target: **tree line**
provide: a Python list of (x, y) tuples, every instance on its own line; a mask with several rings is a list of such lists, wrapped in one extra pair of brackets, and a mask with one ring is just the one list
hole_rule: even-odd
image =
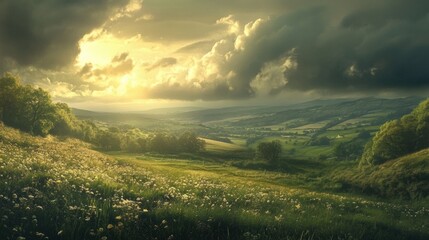
[(150, 134), (142, 132), (140, 129), (120, 129), (116, 127), (105, 129), (99, 127), (91, 121), (78, 120), (66, 103), (54, 103), (49, 93), (40, 88), (35, 88), (29, 85), (22, 84), (18, 78), (7, 72), (0, 80), (0, 121), (9, 126), (34, 135), (41, 136), (46, 136), (49, 134), (62, 137), (73, 137), (93, 144), (97, 147), (103, 150), (121, 150), (131, 152), (152, 152), (167, 153), (190, 152), (197, 152), (204, 149), (205, 142), (197, 137), (194, 133), (188, 132), (183, 133), (179, 136), (166, 133), (156, 133)]
[(122, 130), (116, 127), (112, 127), (107, 130), (100, 131), (98, 142), (98, 146), (103, 150), (112, 151), (123, 151), (135, 153), (153, 152), (167, 154), (180, 153), (184, 152), (189, 153), (196, 153), (204, 150), (205, 146), (205, 141), (198, 138), (198, 136), (191, 132), (185, 132), (178, 136), (172, 134), (160, 132), (148, 134), (143, 132), (139, 129), (136, 128), (127, 130)]

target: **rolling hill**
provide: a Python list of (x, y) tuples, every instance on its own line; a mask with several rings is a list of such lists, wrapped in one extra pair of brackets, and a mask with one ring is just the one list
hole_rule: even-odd
[[(162, 157), (116, 153), (110, 156), (89, 149), (90, 145), (71, 139), (60, 141), (54, 137), (34, 137), (10, 128), (0, 125), (0, 239), (151, 239), (244, 239), (332, 239), (428, 239), (429, 230), (426, 225), (429, 214), (426, 202), (399, 202), (392, 204), (381, 199), (376, 200), (362, 196), (340, 194), (308, 189), (305, 184), (290, 186), (286, 183), (291, 178), (291, 174), (242, 169), (213, 162), (203, 162)], [(226, 147), (217, 142), (212, 142), (214, 146)], [(428, 152), (423, 152), (417, 156), (425, 156)]]
[(425, 198), (429, 196), (429, 149), (425, 149), (415, 153), (409, 154), (387, 162), (383, 164), (369, 168), (363, 169), (343, 170), (332, 175), (334, 179), (342, 183), (344, 189), (349, 189), (354, 188), (369, 194), (373, 194), (391, 197), (398, 197), (410, 199), (417, 198)]

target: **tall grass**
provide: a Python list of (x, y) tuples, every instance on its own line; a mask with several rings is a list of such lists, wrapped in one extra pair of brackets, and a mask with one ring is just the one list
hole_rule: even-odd
[(197, 162), (160, 158), (139, 160), (134, 156), (122, 156), (110, 157), (88, 149), (86, 145), (75, 141), (59, 141), (32, 137), (7, 128), (2, 128), (0, 146), (0, 239), (232, 239), (426, 239), (429, 235), (427, 223), (429, 212), (427, 203), (412, 204), (381, 202), (357, 196), (341, 195), (308, 190), (298, 187), (291, 187), (280, 183), (279, 178), (287, 178), (288, 174), (270, 173), (259, 171), (242, 170), (222, 164), (209, 163), (204, 165)]

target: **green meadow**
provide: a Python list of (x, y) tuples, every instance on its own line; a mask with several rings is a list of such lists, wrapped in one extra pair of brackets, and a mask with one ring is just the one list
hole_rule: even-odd
[[(53, 137), (49, 138), (33, 137), (6, 127), (1, 127), (0, 158), (1, 179), (0, 188), (0, 234), (3, 239), (427, 239), (429, 232), (427, 221), (429, 217), (429, 208), (425, 199), (413, 201), (394, 199), (382, 199), (361, 194), (332, 191), (308, 184), (308, 162), (294, 162), (295, 166), (304, 169), (301, 174), (239, 168), (227, 161), (190, 160), (183, 157), (131, 154), (121, 152), (101, 153), (88, 149), (88, 145), (77, 140), (59, 140)], [(231, 146), (209, 141), (208, 151), (231, 150)], [(318, 184), (328, 180), (320, 179)]]

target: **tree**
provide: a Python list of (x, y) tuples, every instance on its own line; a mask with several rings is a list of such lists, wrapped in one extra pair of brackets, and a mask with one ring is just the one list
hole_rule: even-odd
[(50, 132), (51, 133), (55, 135), (62, 136), (70, 136), (74, 135), (74, 136), (78, 137), (78, 134), (81, 130), (78, 121), (71, 111), (67, 104), (63, 103), (56, 103), (55, 106), (55, 118), (54, 125)]
[(29, 132), (36, 135), (44, 135), (48, 134), (49, 130), (54, 126), (55, 116), (55, 108), (49, 95), (49, 94), (40, 88), (36, 89), (26, 86), (22, 92), (22, 100), (21, 104), (25, 105), (21, 107), (24, 111), (24, 116), (23, 116), (26, 121), (21, 121), (28, 123)]
[(417, 148), (422, 149), (428, 147), (429, 147), (429, 99), (423, 101), (419, 106), (414, 109), (412, 113), (416, 120), (416, 134)]
[(35, 89), (30, 86), (25, 86), (21, 85), (19, 79), (13, 75), (6, 73), (0, 80), (0, 118), (5, 124), (31, 133), (37, 135), (46, 135), (53, 126), (55, 112), (55, 108), (48, 93), (41, 89), (42, 88)]
[(177, 151), (178, 147), (177, 138), (174, 136), (163, 133), (158, 133), (151, 137), (149, 145), (150, 150), (155, 152), (162, 153), (173, 153)]
[(358, 138), (356, 138), (351, 141), (338, 143), (334, 148), (334, 154), (337, 158), (339, 160), (355, 160), (359, 158), (362, 154), (365, 143), (362, 139)]
[(274, 140), (270, 142), (262, 142), (258, 144), (257, 149), (257, 155), (264, 159), (270, 163), (272, 164), (276, 164), (279, 159), (282, 149), (280, 141), (276, 140)]
[(361, 159), (361, 165), (377, 165), (404, 155), (429, 147), (429, 99), (425, 100), (409, 114), (404, 116), (400, 119), (387, 122), (381, 126), (379, 131), (375, 135), (373, 139), (367, 144)]
[(121, 150), (121, 140), (119, 135), (117, 132), (103, 131), (98, 136), (98, 143), (100, 147), (104, 150), (112, 151), (116, 151)]
[(307, 142), (307, 145), (314, 146), (325, 146), (330, 145), (330, 139), (326, 136), (324, 136), (319, 138), (315, 137), (311, 139)]
[(188, 152), (193, 153), (203, 150), (206, 142), (200, 139), (193, 133), (189, 132), (185, 132), (179, 137), (179, 141), (178, 141), (180, 146), (180, 150), (184, 152)]
[(16, 121), (16, 115), (17, 105), (17, 101), (18, 93), (17, 95), (18, 88), (20, 84), (19, 79), (15, 77), (9, 73), (6, 73), (0, 80), (0, 120), (6, 124), (12, 126)]
[(357, 136), (358, 139), (369, 139), (371, 137), (371, 133), (369, 131), (365, 130), (361, 131), (360, 131)]

